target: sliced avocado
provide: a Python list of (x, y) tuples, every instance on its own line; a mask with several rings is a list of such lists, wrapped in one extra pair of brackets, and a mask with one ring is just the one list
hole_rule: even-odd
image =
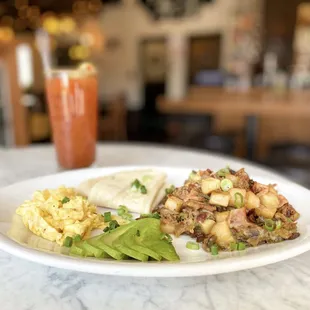
[(73, 256), (85, 256), (86, 252), (85, 254), (85, 250), (74, 244), (73, 244), (71, 248), (70, 249), (69, 254)]
[(133, 222), (129, 223), (129, 224), (121, 226), (110, 232), (101, 235), (101, 237), (97, 237), (93, 243), (91, 244), (101, 249), (116, 260), (122, 260), (126, 258), (127, 256), (123, 253), (113, 246), (113, 242), (122, 235), (128, 230), (130, 229), (135, 222)]
[(139, 241), (141, 245), (148, 248), (152, 250), (167, 260), (172, 261), (177, 261), (180, 259), (178, 255), (175, 250), (173, 245), (165, 240), (161, 240), (162, 234), (160, 227), (160, 220), (151, 218), (144, 220), (144, 225), (139, 226), (140, 235), (139, 239), (136, 237)]
[(148, 260), (148, 255), (145, 254), (134, 249), (133, 248), (134, 245), (136, 245), (135, 241), (135, 237), (137, 233), (138, 229), (137, 225), (136, 225), (131, 228), (124, 234), (122, 235), (113, 242), (113, 246), (114, 246), (121, 252), (126, 255), (143, 262)]
[(179, 261), (180, 259), (173, 246), (173, 245), (164, 240), (145, 240), (142, 242), (143, 246), (145, 246), (156, 252), (160, 255), (165, 259), (169, 261)]
[(108, 255), (101, 249), (97, 247), (92, 245), (89, 241), (82, 241), (78, 243), (77, 242), (77, 247), (78, 246), (85, 251), (86, 255), (84, 255), (90, 257), (103, 258), (108, 257)]

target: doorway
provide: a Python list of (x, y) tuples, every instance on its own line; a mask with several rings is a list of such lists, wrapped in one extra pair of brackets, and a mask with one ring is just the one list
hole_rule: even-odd
[(147, 133), (143, 138), (143, 133), (141, 139), (154, 142), (162, 142), (165, 134), (165, 118), (157, 111), (156, 102), (158, 97), (165, 94), (166, 86), (167, 63), (166, 38), (163, 37), (159, 38), (147, 38), (140, 41), (140, 65), (142, 76), (143, 94), (144, 106), (141, 112), (141, 131)]
[(156, 113), (156, 101), (157, 97), (164, 94), (165, 92), (167, 60), (166, 55), (166, 38), (152, 38), (150, 39), (143, 39), (140, 45), (141, 67), (142, 71), (144, 94), (144, 111), (149, 114)]

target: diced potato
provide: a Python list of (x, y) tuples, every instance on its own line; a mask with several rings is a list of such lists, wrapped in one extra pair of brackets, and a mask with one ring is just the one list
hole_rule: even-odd
[(215, 223), (215, 221), (210, 219), (206, 219), (203, 223), (199, 223), (200, 226), (202, 230), (205, 234), (209, 234), (211, 230)]
[(261, 216), (268, 219), (272, 219), (274, 216), (277, 210), (277, 208), (267, 208), (266, 206), (262, 205), (260, 205), (260, 207), (255, 209), (255, 213), (259, 216)]
[(234, 207), (235, 205), (235, 195), (236, 193), (240, 193), (242, 195), (243, 199), (243, 201), (245, 200), (246, 192), (246, 190), (244, 189), (237, 188), (233, 188), (229, 190), (230, 198), (229, 202), (229, 206), (230, 206)]
[(207, 194), (209, 194), (213, 191), (219, 190), (220, 188), (220, 180), (210, 177), (209, 177), (205, 179), (202, 179), (201, 187), (203, 194), (209, 195)]
[(170, 210), (172, 211), (179, 212), (182, 206), (183, 202), (182, 200), (174, 196), (170, 196), (167, 200), (165, 204), (165, 207)]
[(160, 227), (162, 232), (170, 234), (174, 234), (175, 230), (175, 226), (172, 224), (165, 224), (161, 223)]
[(230, 211), (226, 211), (224, 212), (218, 212), (215, 214), (216, 220), (216, 222), (219, 222), (226, 221), (229, 215)]
[(234, 175), (230, 174), (228, 174), (224, 177), (232, 181), (232, 182), (235, 187), (238, 182), (238, 177)]
[(253, 192), (249, 191), (246, 193), (245, 206), (248, 210), (249, 209), (259, 208), (260, 204), (260, 200), (258, 196), (256, 196)]
[(227, 192), (212, 192), (211, 195), (209, 202), (212, 205), (216, 205), (226, 207), (228, 206), (230, 198), (230, 194)]
[(228, 225), (227, 221), (225, 221), (217, 223), (212, 227), (211, 234), (217, 237), (217, 242), (220, 246), (225, 248), (230, 246), (230, 243), (235, 242), (235, 240)]
[(259, 197), (261, 204), (268, 208), (274, 209), (275, 208), (276, 210), (279, 206), (279, 201), (278, 196), (271, 192), (267, 192), (269, 193), (264, 194)]

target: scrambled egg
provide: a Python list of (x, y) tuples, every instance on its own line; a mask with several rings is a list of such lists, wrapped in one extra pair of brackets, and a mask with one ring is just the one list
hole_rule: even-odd
[[(73, 188), (60, 187), (60, 188), (53, 190), (36, 191), (31, 200), (25, 201), (16, 211), (22, 218), (24, 225), (35, 234), (48, 240), (57, 242), (61, 246), (64, 240), (67, 236), (73, 237), (79, 234), (82, 238), (89, 235), (91, 231), (97, 228), (104, 229), (109, 224), (104, 222), (104, 217), (100, 214), (98, 214), (96, 206), (90, 203), (85, 197), (79, 196)], [(121, 224), (125, 224), (119, 219), (116, 220)], [(114, 215), (111, 219), (116, 219)]]

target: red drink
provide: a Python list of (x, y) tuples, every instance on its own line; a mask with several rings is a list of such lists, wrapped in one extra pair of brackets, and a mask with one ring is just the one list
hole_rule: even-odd
[(95, 160), (97, 134), (98, 100), (98, 86), (96, 73), (91, 65), (83, 70), (55, 70), (50, 73), (46, 79), (46, 89), (48, 101), (50, 120), (52, 127), (53, 139), (56, 149), (59, 164), (66, 169), (70, 169), (86, 167), (90, 166)]

